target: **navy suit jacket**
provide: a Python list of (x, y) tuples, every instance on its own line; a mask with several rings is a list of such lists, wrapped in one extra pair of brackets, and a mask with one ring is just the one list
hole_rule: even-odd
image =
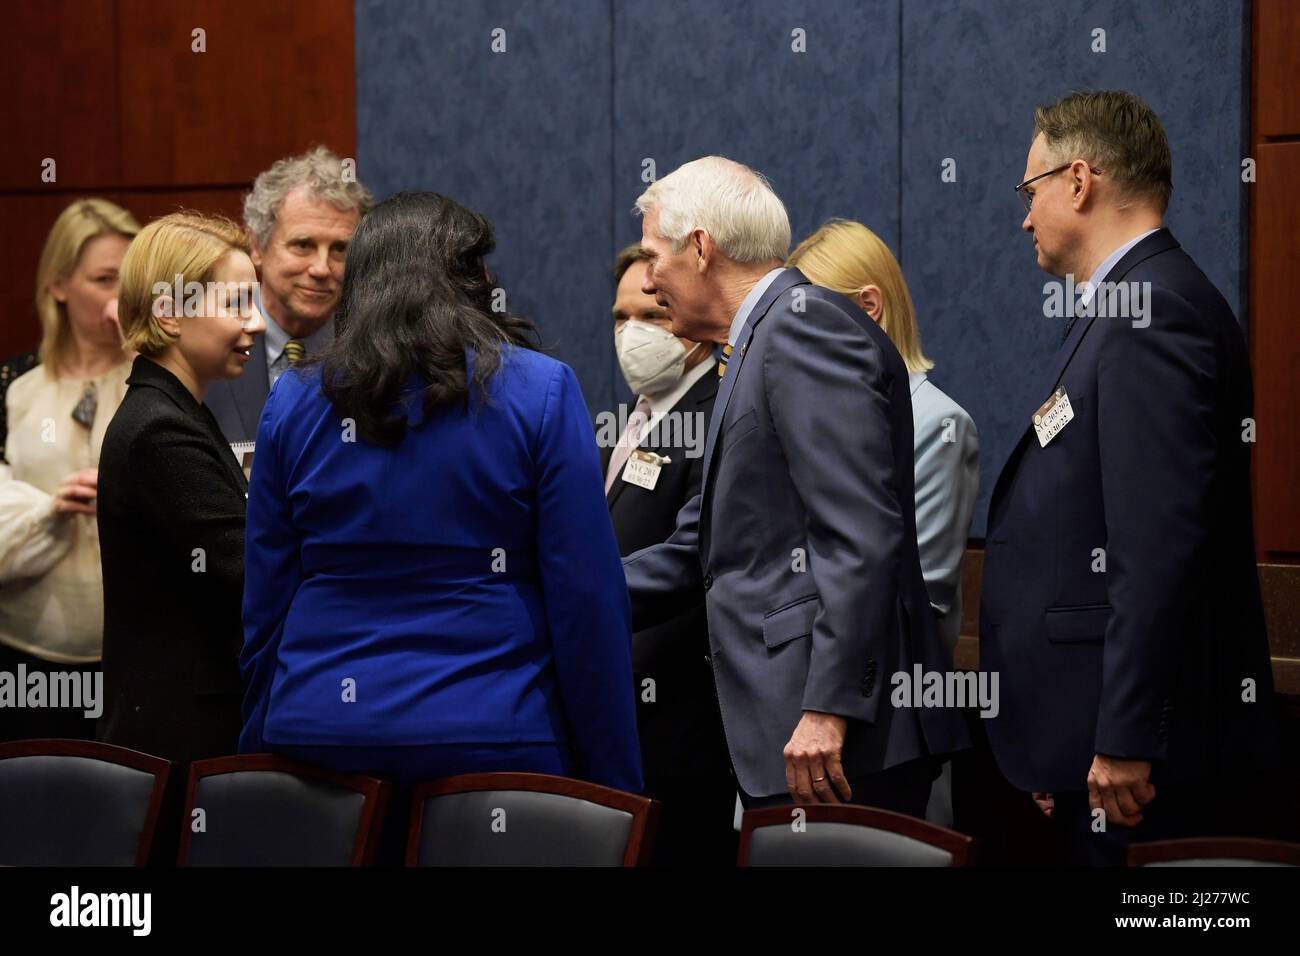
[[(699, 590), (693, 606), (679, 617), (632, 634), (632, 664), (638, 690), (636, 706), (645, 777), (730, 778), (730, 765), (721, 725), (710, 663), (703, 589)], [(627, 555), (671, 536), (680, 509), (700, 491), (703, 467), (702, 447), (690, 458), (680, 432), (662, 427), (657, 437), (653, 430), (645, 435), (638, 447), (667, 457), (653, 491), (616, 479), (607, 496), (611, 521), (622, 554)], [(680, 415), (698, 416), (707, 426), (720, 382), (715, 367), (710, 367), (687, 391), (672, 409)], [(602, 472), (607, 469), (613, 446), (602, 448)], [(655, 695), (648, 700), (643, 681), (654, 680)], [(694, 440), (703, 440), (705, 428), (692, 433)]]
[[(352, 439), (319, 385), (319, 367), (290, 370), (277, 379), (262, 414), (249, 492), (241, 667), (247, 684), (240, 752), (264, 750), (264, 744), (365, 746), (567, 744), (575, 759), (575, 776), (634, 792), (642, 787), (630, 658), (629, 608), (588, 413), (571, 368), (537, 352), (508, 348), (490, 384), (488, 404), (440, 409), (391, 449)], [(408, 402), (408, 421), (419, 420), (419, 402)]]
[(913, 422), (907, 368), (886, 334), (846, 297), (810, 284), (798, 269), (785, 269), (758, 299), (739, 335), (714, 406), (705, 447), (702, 493), (683, 508), (671, 539), (624, 559), (636, 628), (654, 623), (705, 589), (712, 662), (728, 746), (741, 788), (754, 797), (787, 793), (783, 749), (806, 709), (849, 719), (842, 763), (847, 777), (861, 776), (930, 754), (947, 753), (966, 745), (965, 725), (953, 708), (895, 708), (890, 702), (892, 676), (919, 664), (929, 673), (948, 670), (919, 565), (913, 493)]
[(229, 443), (255, 441), (264, 404), (269, 392), (265, 341), (258, 335), (251, 350), (249, 360), (240, 376), (231, 380), (220, 380), (210, 384), (204, 402), (212, 414)]
[[(981, 609), (981, 668), (1000, 673), (1000, 710), (987, 729), (998, 764), (1010, 783), (1026, 791), (1082, 791), (1094, 754), (1153, 761), (1153, 783), (1182, 781), (1272, 763), (1275, 745), (1271, 674), (1255, 560), (1251, 512), (1250, 447), (1242, 435), (1252, 411), (1252, 388), (1244, 336), (1226, 301), (1164, 228), (1139, 242), (1110, 271), (1108, 282), (1149, 283), (1148, 326), (1137, 328), (1129, 318), (1078, 317), (1035, 397), (1043, 401), (1060, 384), (1069, 397), (1075, 418), (1043, 448), (1024, 409), (1025, 431), (994, 487), (987, 529)], [(1254, 702), (1242, 701), (1247, 680), (1255, 685)]]

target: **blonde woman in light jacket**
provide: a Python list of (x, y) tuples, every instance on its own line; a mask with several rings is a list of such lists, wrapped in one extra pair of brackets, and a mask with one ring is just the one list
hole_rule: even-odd
[[(132, 356), (124, 347), (115, 311), (119, 266), (139, 223), (125, 210), (102, 199), (81, 199), (70, 204), (57, 219), (46, 242), (38, 269), (36, 303), (42, 326), (40, 364), (12, 380), (3, 394), (7, 430), (0, 472), (0, 670), (11, 675), (15, 693), (25, 695), (24, 708), (12, 701), (0, 708), (0, 739), (43, 737), (92, 738), (102, 701), (95, 678), (102, 649), (102, 583), (95, 511), (98, 460), (104, 432), (125, 392)], [(58, 672), (78, 674), (73, 682), (50, 680)], [(43, 682), (45, 701), (33, 696)], [(78, 691), (66, 699), (55, 690)]]

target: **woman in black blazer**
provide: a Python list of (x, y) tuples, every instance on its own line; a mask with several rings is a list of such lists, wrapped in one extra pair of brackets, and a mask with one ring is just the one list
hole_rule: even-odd
[(256, 278), (242, 231), (232, 221), (179, 212), (147, 225), (131, 244), (122, 265), (118, 315), (129, 346), (138, 351), (122, 403), (107, 430), (100, 459), (97, 508), (104, 586), (104, 666), (106, 706), (98, 730), (99, 739), (182, 763), (236, 752), (242, 691), (239, 669), (246, 485), (244, 473), (202, 399), (210, 381), (239, 377), (264, 325), (250, 298)]

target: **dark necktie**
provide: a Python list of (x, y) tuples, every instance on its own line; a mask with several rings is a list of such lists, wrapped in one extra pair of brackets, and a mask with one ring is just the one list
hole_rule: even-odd
[(1077, 315), (1070, 315), (1065, 324), (1061, 340), (1062, 346), (1068, 338), (1077, 318)]

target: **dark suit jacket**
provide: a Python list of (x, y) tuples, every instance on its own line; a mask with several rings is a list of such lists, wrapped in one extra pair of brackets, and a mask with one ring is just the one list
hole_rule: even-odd
[(215, 382), (209, 386), (204, 402), (218, 424), (228, 443), (255, 441), (263, 408), (269, 393), (265, 342), (258, 335), (242, 375), (235, 379)]
[(939, 640), (919, 563), (914, 506), (913, 421), (907, 367), (888, 337), (849, 298), (810, 284), (798, 269), (786, 269), (771, 282), (749, 313), (720, 386), (705, 446), (702, 492), (680, 512), (673, 536), (624, 560), (636, 628), (656, 623), (703, 586), (721, 712), (736, 778), (746, 794), (763, 796), (787, 793), (783, 750), (805, 710), (819, 711), (847, 718), (842, 767), (850, 779), (967, 745), (963, 720), (955, 708), (896, 708), (890, 701), (893, 674), (948, 671), (947, 655)]
[(128, 381), (128, 390), (105, 434), (100, 460), (97, 509), (103, 573), (105, 618), (103, 666), (107, 704), (98, 729), (100, 739), (179, 762), (235, 753), (240, 726), (241, 685), (237, 660), (242, 640), (241, 618), (246, 480), (214, 419), (173, 374), (146, 357), (136, 358)]
[[(1163, 229), (1136, 244), (1105, 277), (1111, 282), (1150, 283), (1146, 328), (1127, 318), (1078, 317), (1034, 399), (1044, 401), (1059, 383), (1067, 392), (1075, 418), (1043, 448), (1029, 422), (1034, 409), (1024, 409), (1025, 432), (995, 485), (988, 518), (981, 613), (981, 667), (1000, 674), (1000, 713), (987, 726), (998, 765), (1011, 783), (1027, 792), (1083, 790), (1094, 753), (1153, 761), (1152, 782), (1176, 782), (1271, 763), (1274, 745), (1271, 675), (1251, 531), (1250, 445), (1243, 440), (1243, 420), (1252, 416), (1252, 387), (1244, 336), (1227, 303), (1168, 231)], [(1245, 680), (1255, 681), (1256, 702), (1242, 702)]]
[[(728, 777), (729, 764), (710, 663), (703, 590), (698, 591), (694, 606), (670, 622), (633, 633), (632, 660), (637, 689), (637, 716), (645, 777)], [(670, 457), (671, 462), (663, 466), (653, 492), (617, 478), (606, 498), (620, 551), (624, 556), (667, 539), (675, 528), (678, 511), (701, 490), (703, 454), (690, 458), (681, 442), (681, 431), (661, 429), (659, 435), (647, 434), (638, 448)], [(679, 400), (672, 410), (683, 415), (697, 415), (704, 426), (694, 433), (702, 443), (718, 388), (716, 369), (712, 366)], [(601, 449), (602, 474), (606, 473), (613, 448), (607, 445)], [(647, 701), (642, 682), (648, 679), (654, 680), (654, 701)]]

